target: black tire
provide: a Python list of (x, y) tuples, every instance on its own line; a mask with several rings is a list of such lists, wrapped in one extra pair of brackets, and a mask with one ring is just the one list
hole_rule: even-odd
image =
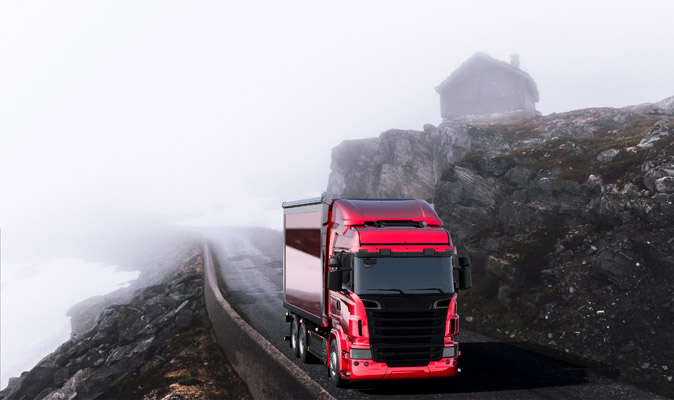
[(330, 378), (333, 382), (336, 387), (341, 388), (347, 386), (347, 381), (341, 378), (341, 375), (339, 371), (339, 351), (336, 340), (333, 338), (330, 343), (330, 350), (328, 358), (328, 370)]
[(298, 343), (299, 339), (298, 333), (299, 335), (299, 325), (297, 319), (298, 318), (293, 318), (291, 325), (291, 329), (290, 338), (292, 353), (293, 353), (295, 357), (299, 357), (300, 353), (299, 352), (299, 347)]
[(308, 363), (311, 359), (307, 349), (308, 340), (307, 339), (307, 325), (303, 323), (299, 325), (298, 345), (299, 359), (304, 363)]

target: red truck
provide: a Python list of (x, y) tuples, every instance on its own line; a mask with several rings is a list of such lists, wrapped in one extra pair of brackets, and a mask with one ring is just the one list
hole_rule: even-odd
[[(283, 306), (287, 310), (286, 321), (290, 323), (290, 335), (286, 337), (295, 356), (305, 362), (315, 355), (327, 365), (329, 374), (336, 386), (343, 386), (349, 381), (385, 379), (450, 377), (457, 375), (459, 350), (454, 338), (459, 332), (456, 291), (471, 288), (470, 263), (468, 257), (459, 257), (460, 268), (452, 268), (452, 258), (456, 253), (450, 235), (431, 206), (423, 200), (368, 200), (315, 198), (284, 203)], [(458, 270), (458, 283), (454, 279), (454, 270)]]

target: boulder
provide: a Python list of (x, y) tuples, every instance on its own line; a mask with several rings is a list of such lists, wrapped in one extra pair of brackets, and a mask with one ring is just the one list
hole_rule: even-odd
[(431, 133), (437, 131), (437, 127), (435, 125), (426, 123), (428, 124), (426, 124), (423, 125), (423, 131), (429, 133)]
[(656, 179), (655, 184), (655, 190), (661, 193), (674, 193), (674, 177), (672, 176), (666, 176)]
[(494, 275), (503, 281), (512, 284), (517, 284), (520, 280), (521, 275), (514, 264), (508, 260), (502, 259), (493, 256), (489, 256), (487, 264), (487, 270)]
[(520, 166), (516, 166), (507, 172), (504, 177), (509, 183), (514, 185), (518, 188), (523, 188), (527, 186), (531, 180), (535, 176), (535, 172), (530, 169)]
[(514, 288), (510, 285), (505, 283), (500, 283), (498, 289), (497, 294), (497, 298), (501, 304), (508, 309), (513, 302), (513, 298), (517, 296), (519, 290), (518, 288)]
[[(649, 190), (653, 191), (657, 191), (657, 181), (662, 178), (669, 177), (674, 177), (674, 167), (671, 168), (668, 166), (664, 167), (654, 167), (647, 170), (643, 176), (643, 183)], [(662, 184), (661, 182), (661, 186), (664, 190), (667, 184)]]
[(600, 251), (597, 255), (593, 257), (593, 265), (595, 274), (602, 282), (617, 284), (624, 284), (629, 281), (634, 268), (634, 263), (627, 259), (623, 256), (612, 251), (605, 249)]
[(608, 163), (612, 161), (620, 152), (620, 150), (611, 148), (607, 150), (603, 151), (597, 155), (596, 160), (600, 162), (601, 163)]
[(642, 139), (636, 147), (641, 150), (646, 150), (654, 147), (657, 142), (672, 135), (668, 120), (662, 120), (657, 122), (654, 126)]

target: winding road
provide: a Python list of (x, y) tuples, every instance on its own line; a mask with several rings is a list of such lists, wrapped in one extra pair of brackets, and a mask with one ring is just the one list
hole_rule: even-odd
[(653, 394), (585, 368), (548, 357), (465, 330), (458, 337), (462, 353), (459, 364), (462, 371), (457, 377), (446, 380), (414, 380), (359, 382), (346, 389), (336, 389), (328, 378), (326, 367), (321, 363), (303, 364), (292, 355), (288, 344), (282, 337), (288, 335), (289, 324), (285, 322), (282, 300), (282, 232), (259, 228), (212, 228), (200, 230), (207, 239), (224, 284), (224, 296), (243, 318), (272, 344), (307, 373), (337, 399), (389, 398), (394, 396), (399, 399), (435, 398), (478, 399), (531, 398), (543, 399), (576, 398), (606, 398), (617, 399), (660, 398)]

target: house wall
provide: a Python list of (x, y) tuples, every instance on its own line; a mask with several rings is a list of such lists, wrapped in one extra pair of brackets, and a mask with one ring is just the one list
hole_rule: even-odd
[(525, 90), (525, 99), (524, 108), (527, 110), (535, 110), (535, 103), (536, 101), (533, 94), (530, 90)]
[(534, 100), (527, 87), (527, 81), (523, 78), (500, 68), (485, 63), (475, 65), (465, 72), (452, 84), (447, 87), (440, 93), (441, 107), (441, 114), (443, 118), (450, 118), (465, 115), (480, 114), (527, 109), (534, 110)]

